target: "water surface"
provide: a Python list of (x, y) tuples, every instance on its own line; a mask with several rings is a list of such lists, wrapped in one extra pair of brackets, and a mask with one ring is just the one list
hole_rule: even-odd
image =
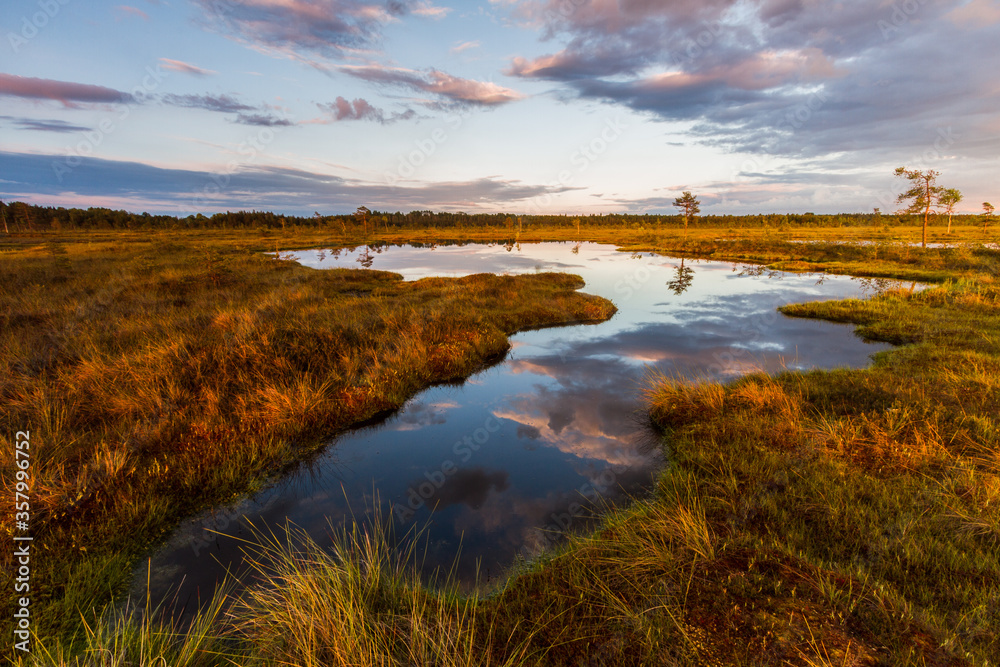
[(314, 268), (363, 267), (400, 272), (406, 280), (482, 272), (515, 273), (554, 271), (577, 273), (586, 280), (584, 291), (611, 299), (620, 310), (609, 322), (521, 332), (511, 338), (512, 349), (504, 361), (457, 384), (433, 387), (419, 393), (384, 422), (338, 436), (323, 452), (251, 498), (185, 522), (152, 561), (151, 584), (155, 596), (170, 590), (181, 602), (208, 594), (227, 567), (238, 572), (249, 520), (260, 529), (279, 532), (288, 521), (308, 531), (320, 544), (329, 544), (330, 527), (369, 515), (375, 507), (394, 518), (397, 531), (426, 526), (428, 567), (451, 565), (461, 550), (456, 571), (465, 582), (500, 577), (517, 557), (530, 557), (554, 543), (562, 532), (587, 526), (596, 507), (643, 493), (663, 462), (660, 448), (644, 423), (641, 390), (651, 369), (691, 378), (729, 379), (751, 371), (866, 366), (872, 353), (890, 347), (863, 343), (848, 325), (785, 317), (775, 309), (785, 303), (860, 296), (872, 283), (842, 276), (818, 276), (766, 271), (725, 262), (681, 260), (657, 255), (620, 253), (608, 245), (545, 243), (519, 246), (482, 245), (309, 250), (290, 254), (295, 260)]

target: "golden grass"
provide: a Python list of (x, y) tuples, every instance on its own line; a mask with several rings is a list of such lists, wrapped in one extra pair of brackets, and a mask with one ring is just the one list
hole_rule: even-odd
[[(669, 462), (652, 497), (609, 513), (600, 529), (524, 566), (493, 595), (468, 597), (418, 581), (385, 536), (356, 526), (331, 556), (300, 540), (266, 545), (259, 562), (268, 579), (224, 619), (215, 616), (199, 639), (107, 614), (83, 639), (84, 654), (67, 642), (53, 644), (44, 664), (278, 664), (811, 665), (815, 664), (984, 665), (996, 655), (999, 489), (997, 252), (976, 247), (928, 251), (880, 242), (872, 246), (786, 243), (827, 230), (740, 230), (739, 240), (717, 243), (727, 230), (696, 229), (687, 237), (651, 229), (547, 231), (526, 229), (521, 240), (582, 237), (700, 256), (945, 281), (941, 289), (889, 293), (870, 300), (788, 306), (786, 314), (856, 322), (867, 337), (909, 344), (879, 358), (871, 370), (750, 375), (727, 385), (655, 379), (648, 393), (651, 416), (663, 429)], [(92, 247), (65, 241), (65, 255), (40, 246), (9, 253), (22, 270), (2, 277), (19, 289), (4, 297), (5, 358), (11, 371), (0, 380), (0, 392), (15, 405), (8, 426), (28, 415), (52, 441), (37, 459), (52, 512), (47, 534), (61, 546), (45, 584), (73, 584), (43, 600), (52, 619), (73, 616), (104, 599), (127, 570), (131, 555), (107, 551), (129, 526), (149, 537), (195, 507), (175, 501), (207, 486), (229, 495), (307, 450), (309, 439), (394, 404), (433, 378), (458, 377), (505, 349), (505, 334), (530, 321), (553, 322), (607, 316), (606, 305), (574, 295), (574, 278), (428, 280), (406, 285), (380, 272), (309, 274), (281, 260), (257, 260), (239, 233), (184, 234), (150, 255), (138, 250), (139, 235), (95, 234)], [(835, 233), (861, 240), (913, 232), (848, 229)], [(283, 247), (319, 245), (320, 236), (283, 239)], [(183, 247), (199, 238), (213, 247), (206, 255)], [(525, 311), (507, 314), (510, 302), (533, 304)], [(440, 239), (440, 232), (423, 230), (410, 238)], [(491, 232), (462, 231), (462, 238), (486, 238)], [(116, 262), (93, 256), (117, 252)]]
[[(4, 452), (12, 452), (15, 431), (32, 431), (32, 532), (47, 551), (32, 573), (38, 587), (36, 629), (45, 634), (71, 631), (90, 610), (63, 606), (73, 600), (104, 601), (130, 577), (117, 555), (139, 556), (181, 517), (253, 489), (341, 429), (402, 404), (411, 394), (432, 383), (460, 378), (503, 356), (509, 346), (506, 336), (522, 328), (607, 319), (615, 310), (608, 301), (578, 292), (580, 278), (552, 273), (517, 277), (488, 275), (405, 283), (397, 275), (375, 271), (315, 271), (206, 234), (203, 249), (196, 234), (186, 239), (122, 240), (113, 245), (68, 243), (56, 266), (51, 254), (29, 246), (7, 254), (0, 275), (7, 288), (0, 296), (0, 362)], [(107, 564), (94, 579), (74, 574), (83, 560)], [(13, 455), (0, 462), (4, 491), (12, 493)], [(13, 514), (0, 518), (4, 534), (13, 532)]]

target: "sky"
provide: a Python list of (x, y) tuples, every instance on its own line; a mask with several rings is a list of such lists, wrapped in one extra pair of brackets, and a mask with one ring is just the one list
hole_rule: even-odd
[(892, 174), (897, 166), (940, 171), (939, 184), (964, 193), (958, 211), (975, 212), (1000, 195), (1000, 0), (478, 0), (133, 0), (131, 5), (97, 0), (5, 0), (0, 11), (0, 199), (56, 206), (99, 206), (177, 215), (253, 209), (300, 215), (348, 213), (355, 209), (584, 214), (619, 213), (674, 214), (673, 200), (685, 190), (696, 193), (706, 214), (889, 212), (904, 184)]

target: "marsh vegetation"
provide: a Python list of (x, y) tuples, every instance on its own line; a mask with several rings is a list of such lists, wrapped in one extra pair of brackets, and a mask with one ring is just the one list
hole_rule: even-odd
[[(557, 274), (401, 281), (393, 274), (365, 271), (314, 272), (261, 251), (356, 244), (353, 230), (133, 232), (18, 231), (2, 240), (4, 442), (28, 424), (37, 439), (32, 521), (39, 553), (33, 578), (38, 644), (34, 664), (524, 664), (987, 664), (997, 653), (1000, 508), (1000, 390), (1000, 257), (979, 228), (958, 224), (950, 238), (979, 244), (913, 248), (920, 229), (697, 228), (682, 237), (677, 229), (525, 226), (517, 240), (612, 240), (627, 249), (760, 263), (776, 269), (821, 271), (931, 282), (931, 289), (887, 292), (868, 299), (787, 306), (785, 314), (854, 323), (863, 337), (897, 343), (868, 369), (756, 374), (725, 384), (656, 379), (649, 386), (649, 414), (671, 459), (649, 497), (608, 513), (601, 526), (534, 560), (489, 594), (462, 594), (444, 581), (428, 582), (415, 575), (413, 553), (394, 553), (383, 532), (344, 530), (334, 552), (279, 541), (263, 547), (260, 565), (273, 582), (234, 605), (211, 605), (183, 632), (155, 614), (131, 616), (110, 603), (125, 585), (132, 561), (184, 516), (260, 487), (276, 471), (320, 445), (324, 436), (397, 405), (431, 382), (463, 377), (506, 350), (508, 334), (527, 327), (606, 319), (614, 310), (608, 301), (578, 292), (579, 278)], [(364, 240), (509, 240), (506, 229), (389, 229)], [(3, 480), (9, 486), (12, 456), (4, 457)]]

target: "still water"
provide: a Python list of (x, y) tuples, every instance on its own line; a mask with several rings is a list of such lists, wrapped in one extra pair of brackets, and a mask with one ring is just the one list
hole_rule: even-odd
[(786, 303), (860, 296), (873, 287), (870, 282), (846, 277), (769, 272), (725, 262), (681, 260), (658, 255), (620, 253), (610, 245), (545, 243), (528, 245), (402, 246), (345, 250), (309, 250), (282, 255), (317, 269), (367, 267), (401, 273), (405, 280), (486, 272), (524, 273), (542, 271), (572, 272), (585, 278), (584, 291), (612, 299), (619, 311), (609, 322), (528, 331), (513, 336), (506, 359), (459, 384), (436, 386), (420, 392), (387, 420), (340, 435), (317, 457), (303, 463), (257, 495), (185, 522), (136, 578), (144, 590), (148, 574), (153, 597), (168, 597), (182, 604), (208, 596), (227, 568), (238, 574), (250, 520), (258, 529), (280, 533), (288, 522), (305, 530), (320, 544), (330, 544), (330, 527), (371, 515), (375, 507), (394, 520), (397, 534), (415, 526), (426, 528), (426, 567), (456, 565), (461, 580), (489, 582), (502, 575), (518, 557), (529, 558), (554, 543), (562, 532), (587, 527), (597, 507), (643, 493), (664, 457), (643, 419), (642, 389), (651, 369), (688, 378), (729, 379), (752, 371), (866, 366), (871, 354), (890, 347), (863, 343), (848, 325), (784, 317), (775, 308)]

